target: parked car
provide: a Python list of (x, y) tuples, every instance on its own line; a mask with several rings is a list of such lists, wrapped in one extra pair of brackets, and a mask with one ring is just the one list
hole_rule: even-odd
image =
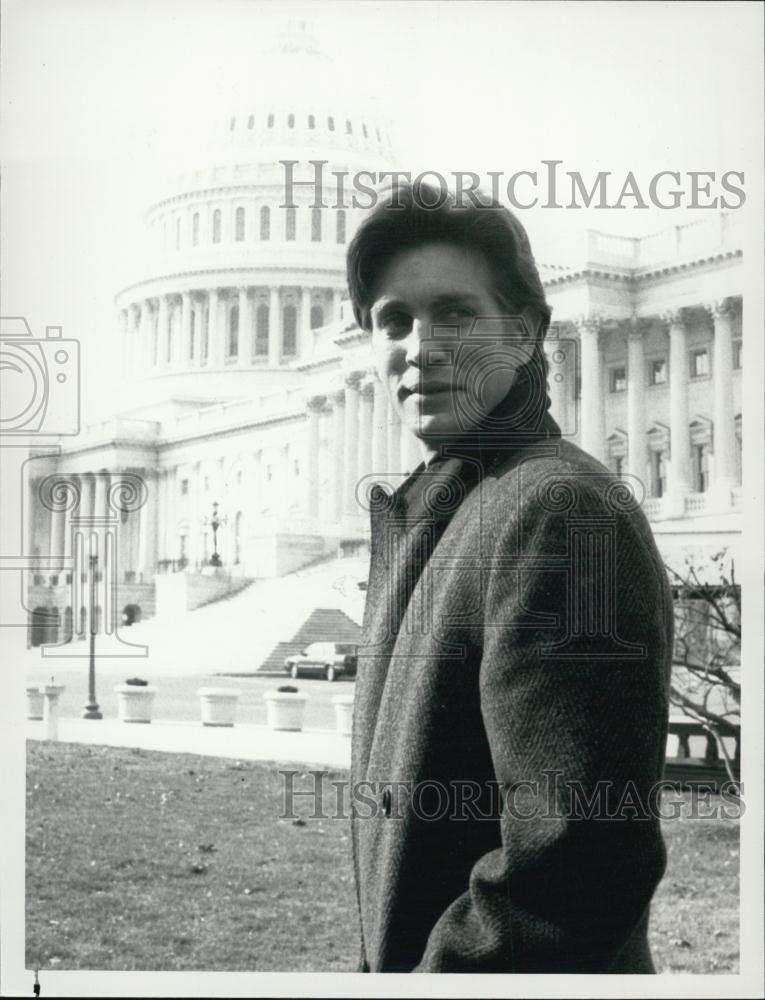
[(354, 644), (329, 642), (314, 642), (299, 653), (285, 658), (285, 670), (291, 677), (296, 678), (302, 673), (320, 673), (329, 681), (333, 681), (341, 674), (355, 677), (357, 664), (357, 648)]

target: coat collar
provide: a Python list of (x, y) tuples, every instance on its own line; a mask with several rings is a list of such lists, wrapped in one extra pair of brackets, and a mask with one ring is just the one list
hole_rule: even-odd
[(393, 494), (378, 486), (380, 492), (372, 497), (372, 520), (381, 515), (411, 526), (425, 519), (435, 523), (450, 519), (470, 489), (483, 478), (494, 473), (498, 466), (523, 449), (549, 439), (560, 438), (561, 434), (559, 426), (549, 413), (550, 399), (545, 391), (535, 393), (532, 379), (522, 377), (497, 407), (475, 429), (456, 440), (441, 443), (439, 454), (427, 464), (421, 463)]

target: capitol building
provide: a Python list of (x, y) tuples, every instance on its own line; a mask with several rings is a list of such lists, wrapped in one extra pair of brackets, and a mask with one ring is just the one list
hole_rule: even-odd
[[(356, 326), (346, 297), (345, 252), (364, 210), (314, 207), (311, 187), (295, 187), (295, 208), (285, 208), (285, 160), (297, 161), (296, 176), (311, 178), (310, 160), (326, 161), (325, 174), (396, 169), (387, 123), (343, 101), (348, 90), (301, 23), (281, 39), (282, 74), (291, 59), (302, 64), (294, 79), (317, 79), (316, 92), (285, 86), (227, 114), (213, 140), (209, 162), (191, 167), (147, 208), (147, 248), (139, 270), (116, 294), (116, 325), (124, 394), (112, 419), (85, 426), (77, 437), (61, 440), (60, 454), (34, 456), (30, 462), (29, 554), (41, 561), (30, 580), (30, 609), (54, 613), (59, 641), (84, 630), (87, 602), (79, 587), (90, 529), (112, 525), (100, 555), (111, 560), (112, 604), (149, 617), (161, 603), (188, 609), (255, 578), (280, 577), (330, 556), (358, 556), (367, 547), (368, 515), (363, 503), (365, 476), (403, 477), (421, 461), (415, 439), (400, 425), (373, 370), (368, 334)], [(726, 549), (733, 559), (740, 538), (742, 309), (742, 251), (735, 213), (711, 213), (705, 220), (636, 239), (588, 230), (562, 260), (537, 256), (554, 320), (547, 342), (551, 412), (567, 436), (620, 475), (635, 477), (660, 549), (669, 563)]]

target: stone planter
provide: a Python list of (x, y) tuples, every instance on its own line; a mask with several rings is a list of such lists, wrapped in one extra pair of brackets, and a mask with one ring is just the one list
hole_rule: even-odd
[(40, 686), (39, 691), (43, 701), (43, 723), (46, 740), (58, 740), (58, 704), (59, 698), (65, 689), (65, 685), (58, 685), (52, 682)]
[(299, 692), (279, 692), (274, 689), (263, 693), (267, 706), (267, 724), (272, 730), (281, 731), (302, 731), (307, 695)]
[(199, 688), (197, 693), (200, 699), (201, 715), (202, 724), (206, 726), (229, 727), (234, 726), (238, 699), (240, 694), (239, 690), (224, 688), (208, 688)]
[(133, 723), (150, 723), (152, 714), (154, 698), (157, 688), (151, 685), (143, 686), (123, 684), (115, 685), (118, 701), (118, 721)]
[(352, 732), (352, 724), (354, 697), (353, 695), (339, 695), (332, 698), (335, 709), (337, 735), (350, 737)]
[(27, 720), (41, 721), (43, 718), (43, 695), (38, 685), (27, 685), (26, 691), (27, 695)]

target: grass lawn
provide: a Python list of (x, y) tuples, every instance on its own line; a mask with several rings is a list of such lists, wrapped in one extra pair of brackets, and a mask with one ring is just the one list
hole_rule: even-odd
[[(280, 820), (282, 782), (277, 765), (141, 751), (29, 741), (27, 775), (27, 966), (40, 969), (354, 971), (358, 948), (356, 906), (350, 863), (349, 828), (344, 820)], [(664, 823), (670, 860), (652, 910), (652, 945), (659, 972), (735, 972), (738, 968), (738, 830), (735, 821), (686, 819)], [(308, 815), (307, 803), (297, 804), (294, 811)]]

